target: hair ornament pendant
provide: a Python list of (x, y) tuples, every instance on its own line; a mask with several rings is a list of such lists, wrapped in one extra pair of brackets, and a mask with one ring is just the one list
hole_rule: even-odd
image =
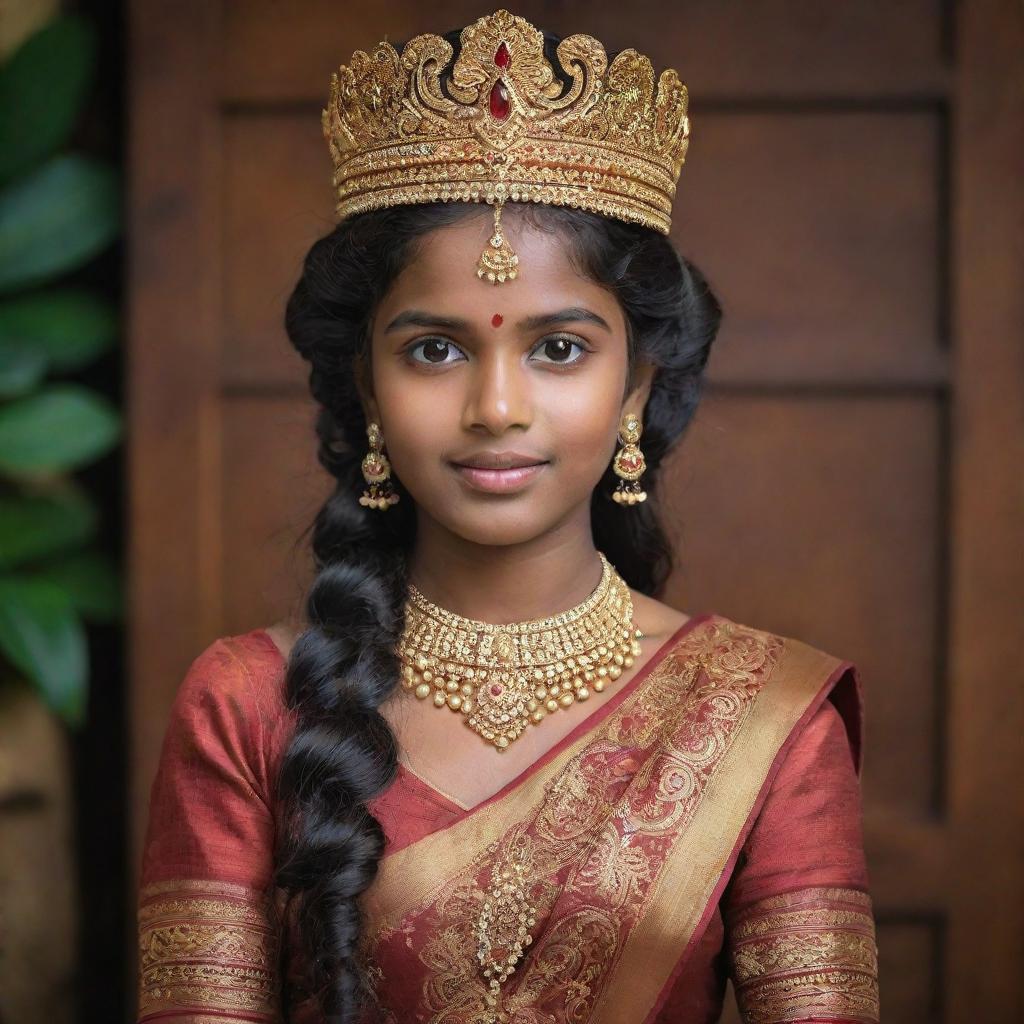
[(494, 204), (494, 231), (478, 262), (477, 277), (488, 280), (496, 285), (507, 280), (513, 280), (517, 277), (519, 258), (508, 243), (501, 228), (502, 199)]
[(613, 463), (613, 470), (620, 479), (618, 486), (611, 496), (615, 503), (633, 505), (646, 500), (647, 494), (637, 482), (646, 469), (645, 458), (637, 443), (642, 433), (642, 427), (639, 417), (630, 413), (624, 416), (619, 431), (619, 438), (623, 446), (616, 454)]
[(383, 453), (383, 441), (380, 425), (372, 421), (367, 427), (370, 449), (362, 461), (361, 467), (364, 478), (369, 486), (359, 499), (359, 505), (380, 510), (386, 510), (400, 500), (400, 496), (394, 491), (391, 481), (391, 468), (389, 460)]

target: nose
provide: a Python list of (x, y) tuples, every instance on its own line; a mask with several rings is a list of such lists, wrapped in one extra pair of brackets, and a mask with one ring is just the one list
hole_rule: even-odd
[(467, 375), (468, 389), (464, 406), (463, 427), (469, 431), (484, 429), (496, 437), (514, 426), (528, 427), (532, 419), (532, 399), (528, 372), (517, 352), (498, 348), (481, 354), (474, 364), (472, 373)]

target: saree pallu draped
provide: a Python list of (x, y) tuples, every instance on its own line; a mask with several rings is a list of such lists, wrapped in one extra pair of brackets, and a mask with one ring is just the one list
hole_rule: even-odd
[[(732, 979), (744, 1020), (756, 1024), (786, 1021), (877, 1022), (877, 958), (860, 823), (861, 705), (856, 667), (800, 642), (707, 613), (688, 620), (625, 685), (539, 760), (487, 801), (467, 809), (406, 769), (373, 806), (389, 840), (377, 877), (364, 896), (363, 949), (379, 1003), (371, 1018), (391, 1022), (550, 1024), (622, 1022), (709, 1024), (719, 1018), (727, 977)], [(314, 1003), (300, 991), (302, 972), (294, 929), (283, 924), (281, 895), (271, 888), (274, 817), (271, 785), (292, 725), (282, 703), (283, 659), (265, 630), (219, 640), (193, 663), (175, 702), (152, 794), (139, 901), (140, 1021), (318, 1021)], [(481, 912), (489, 907), (489, 958), (519, 960), (495, 997), (479, 960)]]

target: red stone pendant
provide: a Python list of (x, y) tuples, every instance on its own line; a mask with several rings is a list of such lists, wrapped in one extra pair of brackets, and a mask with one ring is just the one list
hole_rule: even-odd
[(506, 87), (500, 80), (494, 84), (491, 90), (489, 98), (489, 107), (491, 115), (498, 120), (504, 120), (508, 118), (511, 110), (509, 96)]

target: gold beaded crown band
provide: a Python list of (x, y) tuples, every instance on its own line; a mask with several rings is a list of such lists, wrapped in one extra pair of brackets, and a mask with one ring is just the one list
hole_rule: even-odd
[(442, 89), (442, 75), (453, 61), (454, 47), (440, 35), (422, 34), (409, 41), (400, 53), (385, 39), (368, 54), (359, 50), (332, 75), (329, 102), (322, 114), (322, 127), (332, 155), (339, 222), (354, 214), (396, 205), (442, 201), (486, 202), (494, 207), (494, 232), (478, 266), (477, 275), (497, 284), (517, 276), (518, 259), (501, 232), (501, 209), (507, 200), (575, 207), (669, 233), (672, 201), (689, 142), (688, 91), (673, 69), (664, 70), (656, 82), (651, 60), (630, 48), (619, 53), (610, 64), (602, 43), (582, 33), (561, 40), (556, 53), (568, 83), (562, 83), (544, 54), (544, 34), (527, 21), (502, 9), (467, 26), (460, 32), (460, 50)]

